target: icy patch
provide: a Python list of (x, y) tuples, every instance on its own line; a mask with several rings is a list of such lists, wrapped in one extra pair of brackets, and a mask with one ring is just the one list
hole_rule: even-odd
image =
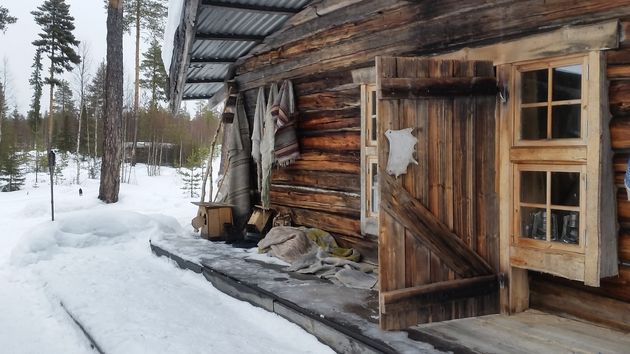
[(274, 264), (284, 266), (290, 266), (290, 264), (278, 258), (270, 256), (268, 253), (261, 254), (258, 252), (258, 248), (254, 248), (246, 251), (248, 254), (247, 259), (255, 260), (270, 264)]
[(14, 265), (26, 265), (36, 263), (40, 261), (52, 259), (55, 255), (71, 249), (101, 246), (110, 246), (140, 238), (148, 239), (152, 235), (177, 235), (183, 232), (179, 224), (174, 218), (162, 215), (145, 215), (128, 211), (101, 210), (71, 213), (55, 223), (44, 222), (25, 234), (21, 241), (15, 248), (12, 254), (11, 261)]

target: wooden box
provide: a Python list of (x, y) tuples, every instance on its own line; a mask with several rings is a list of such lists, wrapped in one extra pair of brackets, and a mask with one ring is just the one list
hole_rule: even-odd
[(256, 232), (257, 232), (262, 234), (265, 230), (266, 227), (269, 223), (270, 219), (273, 215), (273, 211), (269, 210), (265, 210), (259, 206), (255, 206), (251, 216), (247, 224), (250, 227), (254, 228)]
[(222, 238), (226, 233), (225, 224), (232, 224), (232, 205), (219, 203), (210, 203), (206, 202), (202, 203), (198, 202), (192, 202), (199, 207), (198, 209), (197, 216), (193, 219), (192, 224), (195, 229), (201, 229), (201, 237), (211, 240), (217, 240)]

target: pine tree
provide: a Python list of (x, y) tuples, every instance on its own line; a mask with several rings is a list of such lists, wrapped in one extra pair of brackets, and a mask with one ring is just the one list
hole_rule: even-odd
[(158, 107), (158, 102), (166, 100), (166, 90), (168, 78), (163, 64), (161, 48), (158, 39), (153, 39), (148, 50), (144, 54), (144, 58), (141, 65), (141, 70), (145, 78), (140, 81), (141, 87), (150, 91), (150, 108), (154, 110)]
[(55, 123), (56, 129), (53, 140), (58, 148), (60, 150), (68, 152), (73, 151), (75, 147), (75, 138), (73, 133), (74, 129), (74, 119), (78, 114), (73, 97), (73, 93), (68, 81), (62, 80), (59, 84), (54, 99), (53, 108), (57, 122)]
[(19, 190), (23, 185), (25, 180), (23, 171), (23, 167), (25, 162), (25, 155), (17, 150), (13, 144), (12, 144), (0, 168), (0, 182), (4, 182), (1, 188), (2, 192), (11, 192)]
[(35, 51), (35, 56), (33, 59), (33, 65), (31, 65), (33, 71), (28, 82), (33, 89), (33, 101), (31, 101), (31, 107), (28, 113), (28, 121), (34, 136), (35, 136), (34, 145), (35, 150), (37, 150), (37, 136), (42, 119), (41, 110), (42, 91), (44, 84), (42, 80), (42, 72), (43, 68), (42, 63), (42, 53), (39, 49)]
[(53, 108), (54, 86), (61, 84), (56, 75), (60, 76), (67, 71), (72, 71), (72, 64), (78, 64), (81, 59), (74, 49), (80, 44), (72, 32), (75, 28), (74, 19), (69, 12), (69, 5), (65, 3), (65, 0), (46, 0), (42, 5), (38, 7), (38, 11), (31, 12), (34, 16), (35, 22), (41, 27), (42, 31), (39, 35), (39, 39), (32, 42), (42, 53), (46, 53), (50, 61), (49, 76), (46, 80), (46, 84), (50, 86), (49, 133), (48, 131), (49, 151), (52, 143), (53, 123)]
[(87, 115), (94, 117), (94, 149), (93, 158), (98, 157), (98, 131), (99, 123), (104, 115), (105, 103), (105, 93), (106, 65), (103, 61), (99, 66), (92, 80), (87, 89), (87, 98), (89, 110), (89, 114)]
[(2, 6), (0, 6), (0, 31), (5, 32), (7, 27), (7, 25), (15, 23), (18, 19), (10, 15), (8, 9)]
[[(69, 5), (65, 3), (65, 0), (46, 0), (42, 5), (38, 7), (38, 11), (30, 12), (34, 17), (36, 23), (40, 26), (42, 30), (39, 34), (39, 38), (31, 43), (39, 48), (42, 52), (47, 54), (50, 62), (49, 72), (49, 76), (46, 81), (50, 88), (50, 99), (48, 129), (48, 152), (52, 152), (53, 114), (53, 108), (54, 88), (59, 82), (55, 75), (61, 76), (64, 72), (73, 70), (72, 64), (78, 64), (81, 59), (74, 49), (80, 44), (72, 32), (75, 28), (74, 19), (69, 12)], [(51, 192), (51, 213), (52, 219), (54, 222), (53, 179), (53, 169), (50, 170)]]
[(107, 203), (116, 203), (118, 199), (120, 184), (121, 154), (119, 141), (120, 137), (122, 117), (123, 91), (123, 0), (109, 0), (107, 22), (107, 55), (106, 86), (106, 108), (104, 118), (104, 134), (103, 155), (101, 167), (101, 174), (98, 198)]
[(191, 198), (198, 196), (198, 191), (200, 186), (203, 160), (203, 158), (208, 152), (198, 148), (194, 149), (188, 157), (185, 164), (183, 164), (182, 169), (178, 171), (183, 180), (184, 184), (183, 190), (191, 192), (189, 193)]
[(142, 29), (148, 30), (151, 38), (161, 38), (164, 30), (164, 24), (168, 11), (165, 0), (127, 0), (124, 4), (124, 9), (123, 26), (124, 30), (130, 32), (133, 26), (135, 33), (135, 67), (134, 100), (133, 108), (134, 118), (134, 132), (131, 161), (135, 165), (136, 148), (138, 132), (140, 84), (140, 42)]

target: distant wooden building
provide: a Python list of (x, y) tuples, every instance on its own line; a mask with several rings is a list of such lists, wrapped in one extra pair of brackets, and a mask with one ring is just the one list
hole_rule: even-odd
[[(623, 186), (630, 141), (630, 1), (600, 0), (443, 1), (359, 0), (184, 0), (173, 36), (173, 54), (170, 63), (170, 97), (174, 107), (185, 99), (208, 99), (219, 104), (231, 89), (244, 95), (248, 119), (253, 118), (258, 88), (289, 79), (293, 81), (299, 115), (298, 132), (302, 158), (287, 168), (273, 170), (271, 201), (276, 210), (291, 214), (294, 223), (331, 231), (342, 245), (354, 247), (379, 265), (381, 328), (398, 329), (414, 324), (496, 313), (510, 314), (532, 308), (566, 314), (630, 331), (630, 203)], [(416, 161), (397, 179), (386, 172), (390, 147), (384, 132), (414, 127)]]

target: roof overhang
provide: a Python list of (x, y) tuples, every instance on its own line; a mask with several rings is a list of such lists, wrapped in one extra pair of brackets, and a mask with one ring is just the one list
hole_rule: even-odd
[[(176, 23), (166, 32), (165, 43), (172, 41), (172, 56), (165, 55), (165, 64), (168, 68), (169, 76), (169, 97), (172, 111), (178, 110), (182, 100), (209, 99), (217, 103), (221, 101), (214, 97), (228, 91), (226, 84), (234, 77), (234, 66), (237, 60), (245, 56), (268, 36), (279, 30), (286, 21), (305, 7), (312, 0), (171, 0), (169, 11), (169, 23)], [(171, 48), (170, 43), (164, 47), (168, 52)]]

